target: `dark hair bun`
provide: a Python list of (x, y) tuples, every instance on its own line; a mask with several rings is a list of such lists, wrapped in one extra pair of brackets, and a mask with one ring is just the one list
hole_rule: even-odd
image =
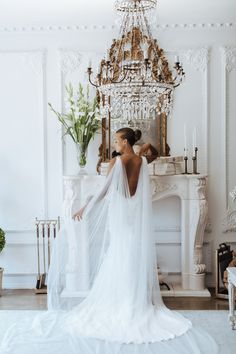
[(123, 139), (127, 139), (128, 143), (132, 146), (141, 138), (142, 132), (139, 130), (134, 130), (128, 127), (123, 127), (125, 128), (121, 128), (115, 132), (118, 133), (122, 134), (122, 137)]
[(134, 131), (135, 135), (135, 141), (136, 143), (139, 139), (140, 141), (140, 139), (142, 135), (142, 134), (141, 130), (137, 129)]

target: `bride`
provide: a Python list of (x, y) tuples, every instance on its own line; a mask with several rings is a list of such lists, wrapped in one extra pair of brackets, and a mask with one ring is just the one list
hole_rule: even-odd
[[(154, 241), (152, 233), (152, 212), (149, 176), (147, 163), (152, 161), (152, 157), (141, 157), (134, 154), (133, 146), (136, 141), (136, 132), (129, 128), (122, 128), (115, 133), (115, 150), (122, 155), (110, 160), (109, 171), (103, 187), (89, 202), (74, 215), (73, 220), (67, 221), (55, 241), (48, 279), (48, 311), (12, 326), (7, 332), (0, 348), (0, 353), (23, 354), (42, 353), (73, 354), (77, 353), (86, 354), (167, 354), (218, 353), (218, 347), (210, 336), (199, 328), (195, 328), (188, 319), (176, 312), (169, 310), (162, 301), (157, 275), (157, 267)], [(65, 287), (68, 258), (68, 234), (73, 242), (73, 250), (75, 255), (79, 248), (81, 238), (86, 237), (88, 255), (87, 262), (89, 270), (89, 291), (84, 300), (79, 303), (70, 304), (70, 310), (68, 310), (68, 299), (63, 298), (62, 293)], [(76, 263), (72, 266), (74, 272), (79, 272)]]

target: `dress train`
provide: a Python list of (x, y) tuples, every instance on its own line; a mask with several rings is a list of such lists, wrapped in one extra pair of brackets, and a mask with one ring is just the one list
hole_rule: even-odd
[[(7, 331), (0, 348), (0, 353), (23, 354), (52, 353), (63, 354), (181, 354), (218, 353), (218, 348), (213, 338), (199, 328), (195, 328), (189, 320), (177, 312), (168, 310), (162, 300), (157, 275), (156, 256), (151, 221), (152, 210), (147, 161), (143, 157), (135, 196), (130, 196), (126, 172), (121, 159), (117, 156), (115, 164), (102, 189), (90, 201), (85, 210), (84, 217), (82, 222), (67, 221), (64, 227), (57, 237), (54, 247), (48, 279), (48, 311), (27, 320), (15, 324)], [(73, 243), (73, 252), (75, 256), (80, 246), (80, 238), (86, 233), (89, 275), (89, 285), (90, 289), (85, 299), (80, 303), (72, 305), (60, 296), (66, 285), (66, 271), (79, 271), (76, 259), (70, 261), (70, 265), (73, 269), (67, 268), (69, 252), (68, 234)]]

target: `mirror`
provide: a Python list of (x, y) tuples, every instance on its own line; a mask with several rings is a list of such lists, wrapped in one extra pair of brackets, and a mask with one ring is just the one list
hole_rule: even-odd
[(158, 152), (158, 156), (170, 156), (170, 148), (167, 142), (167, 114), (163, 113), (158, 115), (155, 120), (151, 120), (144, 124), (140, 121), (130, 121), (127, 125), (127, 121), (123, 124), (116, 122), (116, 120), (111, 118), (110, 113), (108, 118), (102, 118), (102, 142), (99, 149), (102, 162), (108, 162), (112, 157), (112, 152), (114, 151), (113, 140), (114, 133), (121, 127), (129, 127), (133, 129), (140, 129), (142, 133), (142, 136), (139, 143), (150, 143), (156, 148)]

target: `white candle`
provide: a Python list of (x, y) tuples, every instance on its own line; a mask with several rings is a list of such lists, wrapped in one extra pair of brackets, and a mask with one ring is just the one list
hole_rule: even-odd
[(146, 42), (143, 44), (143, 49), (144, 59), (148, 59), (149, 44)]
[(145, 48), (144, 51), (144, 59), (148, 59), (148, 48)]
[(175, 57), (175, 62), (179, 62), (179, 56), (177, 54)]
[(193, 139), (192, 143), (193, 153), (193, 157), (195, 154), (196, 140), (196, 133), (197, 135), (196, 127), (195, 125), (193, 131), (193, 135), (192, 139)]
[(184, 124), (184, 156), (187, 156), (187, 139), (186, 128), (186, 124)]
[(91, 68), (92, 66), (92, 61), (90, 57), (88, 67)]

